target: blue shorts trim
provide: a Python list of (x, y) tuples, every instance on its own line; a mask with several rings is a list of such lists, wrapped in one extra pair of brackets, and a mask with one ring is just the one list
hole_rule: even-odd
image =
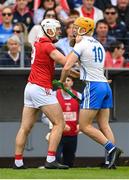
[(84, 109), (100, 109), (111, 108), (113, 107), (112, 98), (112, 91), (109, 85), (109, 83), (105, 82), (87, 82), (83, 92), (82, 95), (82, 100), (81, 107), (79, 108)]

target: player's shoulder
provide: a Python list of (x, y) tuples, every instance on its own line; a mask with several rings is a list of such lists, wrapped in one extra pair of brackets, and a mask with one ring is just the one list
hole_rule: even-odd
[(100, 42), (98, 41), (94, 38), (95, 37), (90, 36), (84, 36), (82, 42), (85, 43), (87, 42), (87, 44), (96, 44)]

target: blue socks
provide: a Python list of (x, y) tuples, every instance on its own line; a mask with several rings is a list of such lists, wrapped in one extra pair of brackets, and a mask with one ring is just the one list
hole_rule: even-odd
[(104, 146), (106, 150), (106, 152), (107, 150), (109, 154), (110, 153), (114, 150), (116, 146), (113, 144), (111, 144), (113, 143), (109, 141), (105, 144), (104, 145)]

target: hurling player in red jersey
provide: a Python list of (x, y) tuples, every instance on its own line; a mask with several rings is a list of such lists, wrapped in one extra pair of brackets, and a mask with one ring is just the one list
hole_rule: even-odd
[(52, 90), (52, 82), (54, 74), (55, 66), (55, 62), (59, 63), (64, 65), (66, 61), (65, 57), (57, 50), (53, 43), (57, 40), (61, 32), (60, 27), (60, 22), (54, 19), (46, 19), (41, 22), (41, 24), (44, 34), (44, 36), (35, 42), (33, 49), (32, 58), (32, 62), (31, 71), (28, 80), (28, 82), (25, 88), (24, 97), (24, 106), (23, 110), (21, 126), (16, 137), (15, 158), (14, 167), (12, 168), (19, 169), (24, 169), (25, 167), (23, 161), (23, 153), (27, 137), (30, 131), (37, 119), (38, 112), (40, 110), (49, 118), (53, 125), (53, 128), (51, 132), (50, 139), (48, 147), (48, 152), (45, 164), (45, 168), (54, 169), (68, 169), (68, 166), (58, 163), (55, 158), (56, 154), (57, 147), (60, 141), (65, 124), (64, 121), (62, 110), (55, 95)]

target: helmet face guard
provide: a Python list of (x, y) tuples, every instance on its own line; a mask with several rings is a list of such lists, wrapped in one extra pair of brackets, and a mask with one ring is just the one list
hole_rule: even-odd
[[(89, 18), (81, 17), (80, 17), (76, 19), (74, 23), (75, 26), (78, 27), (77, 32), (77, 34), (82, 36), (83, 35), (87, 35), (92, 36), (92, 35), (94, 31), (94, 20)], [(81, 32), (81, 29), (85, 29), (85, 32)]]
[[(56, 36), (56, 32), (57, 28), (60, 28), (61, 26), (60, 22), (58, 20), (52, 19), (45, 19), (41, 22), (41, 26), (44, 32), (48, 37), (52, 38)], [(52, 34), (49, 34), (48, 31), (49, 30), (53, 31), (52, 32)]]

